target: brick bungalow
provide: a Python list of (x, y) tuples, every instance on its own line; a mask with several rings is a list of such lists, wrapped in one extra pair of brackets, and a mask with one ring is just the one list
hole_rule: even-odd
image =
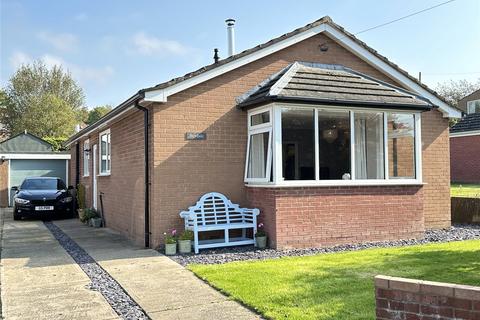
[(97, 122), (77, 133), (68, 140), (72, 157), (71, 180), (86, 185), (88, 205), (103, 208), (107, 225), (148, 246), (155, 247), (162, 243), (163, 233), (172, 228), (183, 228), (179, 212), (194, 204), (202, 194), (213, 191), (220, 192), (245, 207), (258, 207), (261, 211), (260, 220), (265, 222), (271, 246), (278, 248), (323, 246), (344, 243), (418, 237), (426, 228), (441, 228), (450, 226), (450, 176), (448, 119), (462, 115), (430, 89), (333, 22), (328, 16), (253, 48), (231, 56), (179, 78), (139, 91)]
[(458, 107), (467, 114), (450, 129), (450, 144), (451, 166), (451, 179), (453, 182), (466, 183), (480, 183), (480, 163), (479, 159), (480, 153), (480, 90), (478, 90), (459, 101)]

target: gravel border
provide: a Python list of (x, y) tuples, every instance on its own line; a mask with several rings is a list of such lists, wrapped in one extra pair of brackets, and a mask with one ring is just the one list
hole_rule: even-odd
[(237, 261), (256, 260), (275, 259), (285, 257), (305, 256), (328, 253), (361, 250), (369, 248), (398, 247), (432, 243), (458, 241), (476, 239), (480, 239), (480, 225), (455, 225), (449, 228), (437, 230), (427, 230), (422, 239), (415, 239), (375, 242), (369, 242), (357, 244), (340, 245), (331, 247), (283, 250), (266, 249), (262, 250), (257, 250), (252, 246), (244, 246), (203, 250), (198, 254), (168, 256), (172, 259), (183, 266), (190, 264), (220, 264)]
[(60, 244), (75, 261), (92, 281), (88, 286), (89, 289), (100, 292), (121, 319), (135, 320), (134, 319), (150, 320), (146, 313), (127, 293), (114, 278), (113, 278), (82, 248), (51, 221), (45, 221), (44, 224), (54, 236)]

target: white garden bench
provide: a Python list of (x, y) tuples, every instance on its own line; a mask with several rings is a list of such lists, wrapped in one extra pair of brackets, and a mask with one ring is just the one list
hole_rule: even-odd
[[(259, 214), (259, 209), (254, 209), (240, 208), (238, 204), (234, 204), (221, 193), (211, 192), (202, 196), (197, 203), (186, 211), (181, 212), (180, 215), (185, 221), (185, 229), (194, 231), (194, 249), (196, 254), (201, 249), (219, 247), (255, 244), (255, 234), (257, 230), (257, 217)], [(200, 232), (224, 230), (224, 239), (203, 240), (199, 241), (198, 235)], [(234, 229), (242, 229), (242, 237), (229, 238), (229, 231)], [(253, 229), (253, 238), (246, 238), (246, 229)]]

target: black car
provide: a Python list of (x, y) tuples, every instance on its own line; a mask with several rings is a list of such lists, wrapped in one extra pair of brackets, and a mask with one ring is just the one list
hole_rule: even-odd
[(67, 187), (61, 178), (39, 177), (31, 177), (24, 180), (20, 187), (13, 187), (12, 189), (16, 190), (14, 197), (14, 220), (18, 220), (24, 217), (38, 217), (42, 218), (46, 217), (50, 218), (53, 217), (71, 215), (74, 211), (74, 204), (72, 192), (73, 187)]

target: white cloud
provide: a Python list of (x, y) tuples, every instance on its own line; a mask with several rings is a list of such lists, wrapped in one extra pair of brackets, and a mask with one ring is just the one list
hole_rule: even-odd
[(105, 84), (111, 77), (115, 73), (114, 68), (110, 66), (96, 67), (86, 67), (80, 66), (76, 64), (66, 62), (65, 60), (60, 57), (48, 54), (44, 54), (40, 59), (50, 68), (56, 65), (59, 66), (71, 72), (74, 78), (76, 78), (79, 82), (84, 83), (93, 82), (99, 84)]
[(55, 48), (62, 51), (74, 51), (77, 46), (77, 38), (75, 35), (68, 33), (54, 33), (43, 31), (37, 34), (37, 38), (51, 45)]
[[(44, 54), (39, 59), (43, 61), (48, 68), (52, 68), (55, 66), (61, 66), (65, 71), (69, 71), (75, 79), (83, 84), (94, 83), (102, 85), (108, 82), (109, 79), (113, 76), (115, 72), (114, 68), (108, 65), (107, 66), (97, 67), (81, 66), (77, 64), (67, 62), (61, 57), (49, 54)], [(10, 58), (10, 62), (13, 69), (16, 69), (23, 64), (29, 64), (35, 61), (33, 57), (21, 51), (16, 51)]]
[(183, 55), (187, 54), (190, 50), (189, 48), (176, 41), (172, 40), (166, 40), (160, 39), (154, 36), (149, 35), (143, 32), (137, 32), (132, 38), (132, 42), (135, 53), (136, 52), (143, 55), (153, 55), (153, 54), (166, 56), (167, 55)]
[(33, 61), (32, 57), (25, 53), (21, 51), (17, 51), (13, 53), (13, 54), (10, 58), (10, 63), (13, 69), (17, 69), (18, 68), (22, 65), (31, 63)]

